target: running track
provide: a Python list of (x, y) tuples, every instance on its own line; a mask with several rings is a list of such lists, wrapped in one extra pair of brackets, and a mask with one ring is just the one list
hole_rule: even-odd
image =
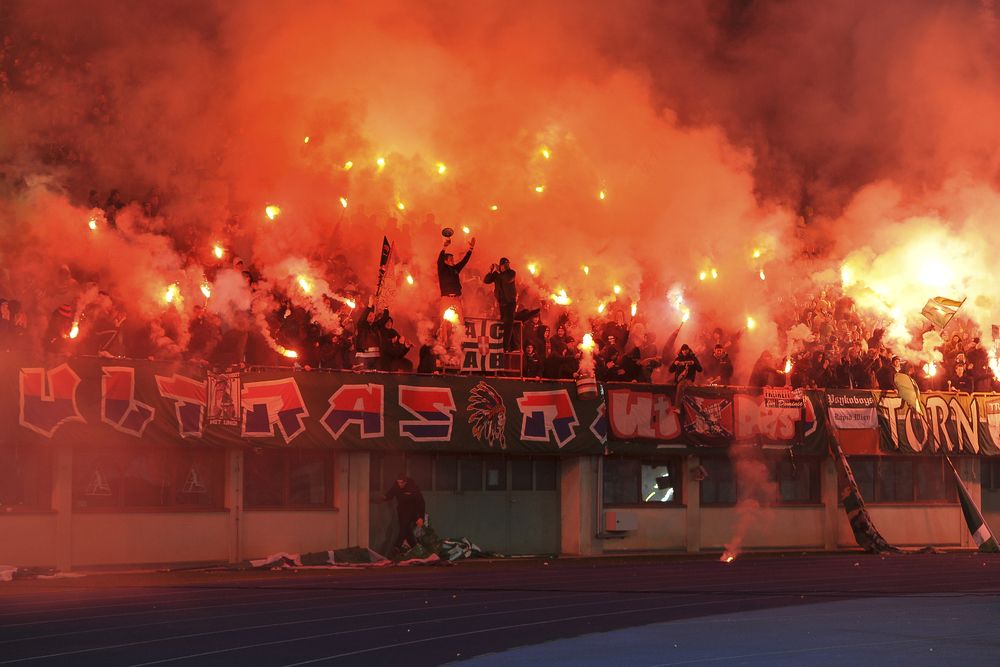
[[(78, 579), (0, 583), (0, 665), (293, 665), (308, 664), (421, 666), (441, 664), (478, 657), (477, 664), (509, 664), (542, 661), (534, 646), (555, 640), (565, 664), (610, 664), (595, 657), (600, 648), (619, 641), (620, 664), (679, 664), (683, 662), (774, 664), (774, 660), (747, 659), (747, 638), (714, 634), (712, 622), (780, 612), (788, 626), (774, 631), (821, 634), (837, 624), (828, 604), (849, 601), (852, 616), (875, 610), (880, 617), (934, 614), (934, 609), (966, 610), (989, 626), (989, 633), (967, 631), (983, 664), (1000, 664), (1000, 629), (1000, 576), (1000, 557), (955, 553), (883, 556), (853, 554), (743, 557), (729, 566), (708, 558), (660, 557), (468, 562), (450, 566), (345, 570), (310, 570), (267, 572), (181, 572), (92, 575)], [(675, 661), (660, 647), (651, 653), (650, 642), (677, 648), (686, 660)], [(903, 658), (915, 645), (904, 638), (893, 654)], [(951, 662), (943, 647), (930, 664)], [(788, 664), (819, 664), (800, 654)], [(770, 641), (751, 655), (762, 656), (771, 648)], [(969, 644), (952, 637), (956, 648)]]

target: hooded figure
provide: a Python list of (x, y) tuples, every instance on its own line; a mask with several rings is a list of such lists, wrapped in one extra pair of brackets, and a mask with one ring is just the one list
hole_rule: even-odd
[(679, 384), (683, 381), (694, 383), (697, 372), (702, 372), (703, 368), (690, 346), (683, 343), (677, 356), (670, 365), (669, 370), (674, 373), (675, 383)]
[(418, 543), (413, 532), (415, 525), (422, 525), (425, 512), (425, 501), (419, 488), (413, 479), (400, 472), (390, 489), (383, 494), (382, 501), (388, 501), (395, 498), (397, 502), (397, 516), (399, 524), (399, 536), (395, 546), (401, 550), (405, 542), (410, 549)]

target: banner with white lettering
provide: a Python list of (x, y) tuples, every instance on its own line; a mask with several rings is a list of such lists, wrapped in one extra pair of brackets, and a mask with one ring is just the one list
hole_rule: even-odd
[(878, 427), (877, 400), (874, 393), (858, 391), (826, 390), (827, 407), (830, 423), (834, 428), (842, 430), (876, 429)]
[(878, 417), (882, 451), (888, 453), (937, 453), (999, 455), (1000, 449), (1000, 396), (993, 394), (968, 394), (944, 392), (927, 393), (921, 396), (926, 416), (917, 415), (893, 392), (875, 392), (878, 396)]

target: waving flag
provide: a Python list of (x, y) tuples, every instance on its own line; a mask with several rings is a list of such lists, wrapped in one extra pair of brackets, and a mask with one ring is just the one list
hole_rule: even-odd
[(1000, 546), (985, 521), (984, 517), (963, 483), (957, 470), (949, 458), (945, 457), (954, 475), (964, 517), (970, 532), (980, 552), (996, 553), (1000, 551)]
[(931, 322), (935, 327), (945, 328), (963, 304), (965, 300), (959, 301), (939, 296), (928, 300), (921, 312), (921, 314)]

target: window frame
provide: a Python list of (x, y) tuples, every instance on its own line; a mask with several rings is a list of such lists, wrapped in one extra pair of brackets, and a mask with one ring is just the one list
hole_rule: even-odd
[[(686, 470), (686, 457), (680, 456), (650, 456), (607, 456), (602, 459), (602, 476), (601, 501), (603, 509), (620, 508), (642, 508), (657, 509), (680, 508), (686, 507), (686, 487), (684, 479), (684, 474)], [(607, 487), (608, 461), (613, 464), (622, 463), (635, 465), (633, 472), (635, 476), (633, 481), (638, 494), (636, 502), (609, 502), (606, 491)], [(673, 499), (669, 501), (644, 501), (642, 496), (643, 486), (643, 473), (644, 467), (665, 467), (669, 468), (671, 476), (677, 480), (676, 490)]]
[[(942, 456), (934, 455), (915, 455), (913, 456), (849, 456), (848, 461), (856, 478), (858, 466), (868, 464), (872, 465), (872, 493), (868, 494), (861, 488), (863, 499), (866, 505), (891, 506), (935, 506), (948, 507), (960, 504), (957, 489), (953, 483), (945, 462)], [(908, 464), (911, 468), (910, 500), (897, 498), (884, 499), (880, 482), (883, 468), (889, 466), (896, 467)], [(918, 468), (935, 463), (940, 467), (944, 492), (944, 498), (918, 499)], [(837, 486), (838, 490), (844, 486), (844, 476), (838, 465), (837, 476)], [(843, 507), (843, 499), (838, 498), (838, 505)]]
[[(247, 456), (256, 454), (250, 450), (245, 451), (244, 458), (242, 487), (243, 499), (243, 510), (249, 511), (336, 511), (336, 455), (332, 449), (295, 448), (278, 449), (272, 448), (259, 448), (270, 453), (276, 452), (281, 454), (282, 467), (281, 474), (282, 485), (281, 489), (282, 497), (282, 504), (252, 504), (248, 503), (250, 481)], [(292, 455), (305, 456), (314, 456), (323, 463), (323, 476), (328, 482), (326, 497), (322, 503), (293, 503), (289, 500), (292, 494), (292, 465), (291, 461)]]

